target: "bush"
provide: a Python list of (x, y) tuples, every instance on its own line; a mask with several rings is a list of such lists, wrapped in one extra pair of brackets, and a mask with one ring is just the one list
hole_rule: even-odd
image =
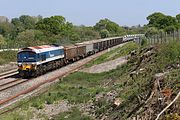
[(16, 60), (17, 52), (15, 51), (3, 51), (5, 52), (0, 52), (0, 65), (9, 63), (10, 62), (15, 62)]

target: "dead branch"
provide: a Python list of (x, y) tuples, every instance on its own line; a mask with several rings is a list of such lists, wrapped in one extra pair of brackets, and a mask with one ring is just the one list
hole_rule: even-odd
[(167, 106), (160, 112), (155, 120), (158, 120), (161, 115), (174, 103), (179, 97), (180, 95), (180, 91), (178, 94), (171, 103)]

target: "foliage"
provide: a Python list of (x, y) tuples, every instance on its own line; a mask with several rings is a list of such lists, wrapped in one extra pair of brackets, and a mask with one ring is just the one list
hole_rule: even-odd
[(72, 24), (68, 22), (66, 22), (66, 19), (62, 16), (53, 16), (49, 18), (45, 18), (40, 21), (36, 24), (36, 29), (41, 30), (46, 33), (51, 35), (52, 34), (59, 35), (57, 34), (62, 34), (67, 35), (68, 33), (72, 28)]
[(179, 15), (176, 16), (178, 17), (174, 17), (166, 15), (165, 15), (159, 12), (156, 12), (152, 14), (147, 17), (148, 22), (149, 20), (148, 26), (151, 27), (156, 27), (158, 29), (163, 29), (167, 32), (173, 31), (180, 28), (180, 26), (178, 24)]
[(176, 18), (178, 22), (179, 24), (180, 22), (180, 14), (178, 14), (177, 16), (176, 14)]
[(26, 30), (18, 34), (17, 38), (16, 39), (19, 44), (26, 46), (29, 46), (41, 44), (44, 42), (40, 42), (44, 39), (45, 39), (45, 37), (44, 33), (38, 30)]
[(72, 108), (70, 111), (63, 113), (61, 113), (53, 118), (53, 120), (91, 120), (91, 118), (82, 114), (78, 109), (79, 108), (74, 108), (76, 107)]
[(41, 18), (42, 20), (41, 16), (35, 17), (34, 17), (27, 15), (23, 15), (18, 18), (13, 18), (11, 22), (14, 26), (14, 30), (15, 32), (14, 36), (15, 38), (17, 34), (18, 36), (18, 33), (22, 32), (28, 29), (34, 29), (35, 27), (35, 25)]
[[(53, 116), (55, 120), (60, 119), (64, 120), (65, 119), (73, 120), (80, 119), (92, 119), (84, 115), (84, 111), (81, 111), (77, 108), (82, 105), (87, 105), (91, 100), (93, 106), (87, 110), (90, 110), (89, 114), (94, 116), (95, 114), (96, 119), (101, 119), (104, 115), (108, 117), (107, 119), (127, 119), (128, 114), (135, 109), (142, 103), (148, 99), (147, 97), (150, 92), (152, 88), (153, 83), (152, 79), (157, 72), (165, 71), (165, 66), (169, 64), (178, 62), (180, 53), (179, 48), (180, 47), (178, 42), (173, 42), (168, 44), (164, 44), (161, 46), (155, 46), (159, 48), (153, 56), (147, 57), (139, 63), (141, 57), (145, 54), (147, 49), (140, 50), (134, 57), (130, 58), (128, 64), (123, 65), (114, 70), (109, 71), (104, 73), (94, 74), (79, 72), (73, 73), (69, 75), (62, 79), (59, 83), (54, 86), (46, 93), (37, 97), (33, 98), (27, 103), (22, 107), (18, 108), (19, 113), (28, 111), (32, 111), (32, 106), (38, 109), (42, 109), (44, 106), (44, 104), (56, 104), (56, 101), (63, 100), (68, 101), (69, 104), (73, 105), (72, 109), (68, 111), (63, 113), (59, 113), (57, 116)], [(174, 91), (178, 91), (178, 83), (179, 79), (177, 76), (179, 72), (179, 69), (175, 69), (172, 71), (171, 69), (168, 73), (168, 76), (164, 78), (163, 85), (173, 89), (173, 94), (177, 93)], [(109, 102), (105, 96), (104, 96), (98, 100), (96, 99), (98, 94), (108, 95), (114, 95), (109, 93), (111, 91), (116, 91), (118, 96), (117, 97), (122, 99), (120, 106), (114, 106), (113, 102)], [(23, 115), (18, 114), (14, 111), (6, 114), (1, 117), (4, 120), (4, 118), (9, 119), (20, 119)], [(141, 68), (145, 69), (135, 77), (131, 78), (128, 73)], [(176, 114), (171, 115), (166, 115), (167, 120), (172, 119), (176, 119), (180, 117)], [(142, 107), (142, 112), (145, 112), (149, 106), (147, 106), (143, 109)], [(157, 98), (152, 98), (153, 103), (157, 101)], [(34, 116), (28, 117), (27, 115), (22, 117), (29, 119)], [(162, 67), (158, 67), (161, 63)]]
[(147, 36), (152, 36), (158, 34), (158, 29), (155, 27), (149, 27), (146, 32), (145, 35), (145, 36), (149, 37)]
[(11, 39), (13, 37), (14, 31), (14, 25), (8, 22), (2, 22), (4, 23), (0, 23), (0, 34), (1, 34), (5, 37)]
[(106, 38), (110, 36), (109, 33), (110, 32), (106, 29), (102, 29), (100, 32), (101, 39), (102, 38)]
[[(124, 32), (125, 30), (116, 23), (111, 21), (108, 19), (103, 19), (101, 20), (97, 23), (96, 23), (95, 27), (94, 25), (95, 30), (99, 31), (103, 30), (107, 30), (109, 32), (110, 36), (116, 36), (124, 34)], [(104, 37), (103, 35), (102, 37)]]
[(145, 26), (137, 25), (136, 26), (128, 27), (125, 26), (124, 28), (126, 29), (126, 34), (142, 34), (146, 32), (147, 26), (143, 25)]
[(16, 57), (17, 53), (16, 51), (2, 51), (4, 52), (0, 52), (0, 65), (5, 64), (11, 62), (15, 62), (16, 61)]
[(138, 44), (137, 44), (133, 42), (130, 42), (121, 47), (119, 47), (104, 54), (93, 61), (92, 61), (85, 66), (88, 67), (89, 67), (93, 65), (102, 63), (108, 61), (113, 60), (122, 56), (128, 55), (131, 51), (139, 49), (138, 48)]
[(0, 45), (4, 45), (6, 42), (4, 37), (0, 34)]
[(158, 53), (159, 53), (157, 59), (157, 60), (159, 63), (157, 66), (161, 68), (163, 68), (169, 64), (172, 64), (179, 61), (180, 63), (180, 48), (179, 50), (180, 46), (180, 43), (177, 41), (172, 41), (169, 43), (165, 43), (161, 45), (160, 50)]
[(93, 27), (87, 27), (82, 25), (80, 26), (74, 26), (73, 29), (73, 33), (77, 35), (78, 36), (78, 40), (83, 41), (85, 41), (95, 39), (100, 38), (99, 33), (100, 32), (95, 31)]

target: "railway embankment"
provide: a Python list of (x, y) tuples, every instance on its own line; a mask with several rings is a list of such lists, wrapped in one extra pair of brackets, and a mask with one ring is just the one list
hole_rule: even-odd
[[(96, 119), (110, 120), (137, 119), (149, 119), (153, 120), (159, 117), (161, 119), (179, 119), (180, 107), (178, 94), (180, 90), (179, 86), (180, 76), (180, 43), (176, 42), (171, 42), (158, 45), (154, 45), (137, 48), (134, 50), (131, 49), (130, 56), (127, 63), (117, 67), (117, 68), (104, 72), (96, 73), (90, 73), (78, 71), (67, 76), (61, 79), (61, 81), (51, 88), (47, 92), (40, 96), (31, 98), (31, 100), (19, 108), (1, 116), (1, 119), (29, 119), (33, 120), (44, 119), (51, 119), (55, 120), (60, 119), (64, 120), (83, 119), (87, 120)], [(91, 67), (111, 61), (125, 55), (126, 52), (120, 53), (124, 50), (118, 49), (110, 54), (108, 52), (87, 65), (85, 69)]]
[[(5, 64), (9, 64), (10, 62), (16, 62), (16, 57), (17, 59), (16, 54), (17, 56), (17, 51), (3, 51), (1, 52), (0, 53), (0, 66), (4, 66)], [(1, 73), (1, 68), (0, 71)], [(11, 64), (12, 64), (13, 63), (11, 63)]]

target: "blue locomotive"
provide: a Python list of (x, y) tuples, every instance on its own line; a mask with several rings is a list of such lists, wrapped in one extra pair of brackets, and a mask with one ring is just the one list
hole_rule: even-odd
[(38, 76), (44, 73), (49, 70), (55, 69), (63, 64), (64, 52), (64, 48), (63, 46), (49, 45), (42, 45), (44, 46), (40, 46), (30, 47), (24, 48), (19, 51), (17, 57), (18, 67), (19, 75), (23, 77)]

